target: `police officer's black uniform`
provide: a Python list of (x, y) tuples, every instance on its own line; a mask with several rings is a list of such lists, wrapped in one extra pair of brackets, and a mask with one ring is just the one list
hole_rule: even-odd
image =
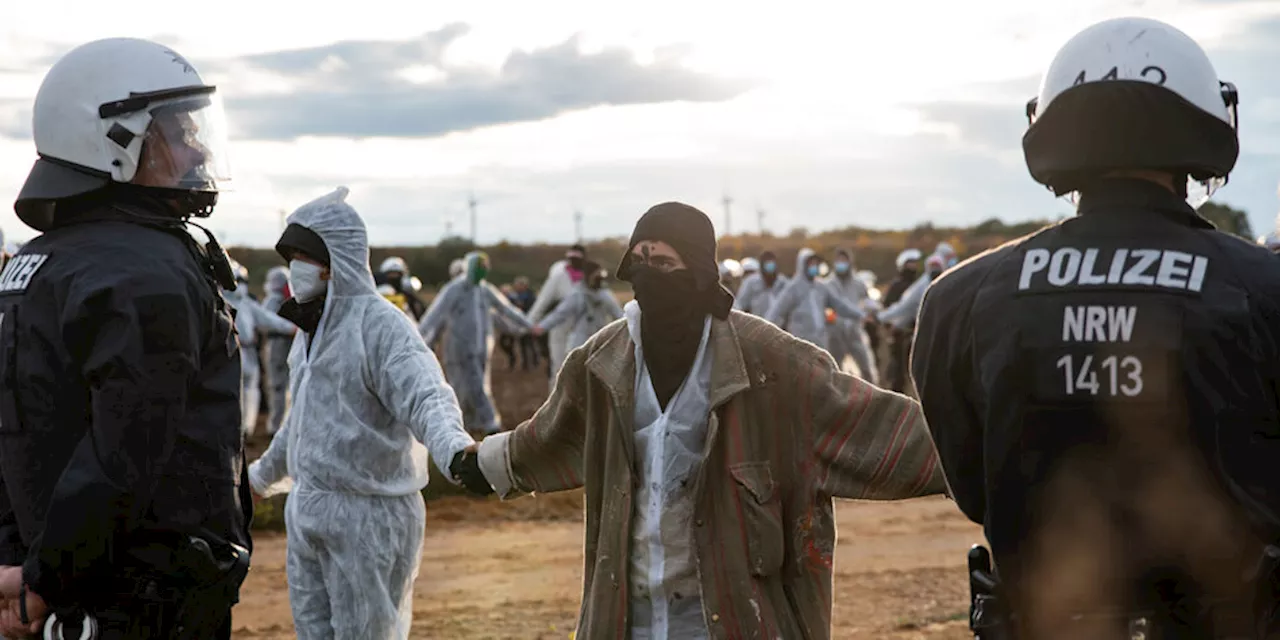
[[(1102, 180), (1083, 190), (1078, 216), (979, 256), (940, 278), (927, 293), (920, 317), (911, 367), (954, 498), (970, 520), (983, 524), (1001, 577), (1015, 603), (1020, 594), (1049, 588), (1055, 578), (1076, 569), (1101, 593), (1110, 579), (1132, 582), (1134, 591), (1102, 598), (1122, 608), (1153, 606), (1145, 597), (1171, 603), (1170, 589), (1249, 587), (1243, 574), (1258, 561), (1261, 544), (1280, 542), (1280, 263), (1262, 248), (1219, 232), (1168, 189), (1142, 180)], [(1105, 571), (1091, 577), (1071, 553), (1113, 544)], [(1189, 596), (1182, 603), (1193, 611), (1169, 615), (1195, 618), (1203, 602)]]
[(0, 521), (1, 547), (22, 556), (25, 585), (68, 621), (84, 610), (98, 619), (104, 638), (230, 638), (230, 611), (247, 568), (252, 510), (241, 438), (239, 401), (240, 359), (232, 317), (218, 290), (206, 251), (174, 220), (140, 202), (125, 206), (108, 200), (72, 216), (62, 212), (52, 228), (26, 245), (0, 274), (0, 472), (17, 528)]

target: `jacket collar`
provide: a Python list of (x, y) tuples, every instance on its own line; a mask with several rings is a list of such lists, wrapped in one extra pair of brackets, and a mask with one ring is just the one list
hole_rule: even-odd
[[(712, 317), (708, 346), (712, 360), (710, 388), (710, 406), (714, 408), (724, 404), (733, 396), (749, 387), (750, 382), (744, 357), (731, 316), (725, 320)], [(587, 367), (609, 390), (620, 408), (630, 410), (634, 405), (634, 396), (636, 369), (634, 344), (625, 326), (620, 325), (587, 360)]]
[(1216, 228), (1211, 222), (1204, 218), (1183, 199), (1165, 188), (1145, 180), (1125, 178), (1114, 178), (1101, 180), (1081, 190), (1077, 211), (1080, 216), (1101, 215), (1113, 215), (1127, 211), (1153, 212), (1191, 227), (1212, 229)]

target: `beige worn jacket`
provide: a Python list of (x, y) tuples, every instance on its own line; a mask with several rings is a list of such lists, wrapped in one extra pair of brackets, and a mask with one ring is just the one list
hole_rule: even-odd
[[(709, 339), (712, 362), (709, 418), (704, 460), (695, 484), (695, 545), (705, 618), (712, 638), (828, 639), (832, 604), (832, 564), (835, 539), (832, 498), (898, 499), (944, 492), (944, 480), (918, 403), (840, 372), (828, 354), (754, 316), (735, 311), (725, 320), (713, 320)], [(582, 640), (626, 638), (628, 626), (628, 573), (636, 473), (633, 434), (635, 369), (634, 346), (623, 319), (606, 327), (567, 357), (550, 398), (529, 420), (510, 433), (481, 445), (481, 464), (501, 495), (585, 488), (584, 592), (576, 637)]]

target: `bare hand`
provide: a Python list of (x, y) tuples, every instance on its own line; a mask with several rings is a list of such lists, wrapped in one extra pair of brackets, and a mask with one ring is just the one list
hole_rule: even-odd
[(0, 566), (0, 597), (7, 601), (14, 600), (19, 596), (23, 582), (22, 571), (22, 566)]
[(478, 451), (479, 443), (474, 441), (473, 443), (464, 448), (464, 452), (471, 453), (475, 453)]
[(545, 329), (539, 326), (532, 327), (531, 333), (536, 337), (541, 337), (546, 332)]
[(0, 613), (0, 634), (10, 638), (18, 638), (39, 634), (48, 614), (47, 604), (39, 595), (28, 589), (25, 594), (27, 618), (30, 622), (24, 625), (21, 620), (21, 605), (18, 599), (21, 593), (22, 581), (22, 568), (15, 566), (0, 567), (0, 592), (4, 597), (4, 605)]

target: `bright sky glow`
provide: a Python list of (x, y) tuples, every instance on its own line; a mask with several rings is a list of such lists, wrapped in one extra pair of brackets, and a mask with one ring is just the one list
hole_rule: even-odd
[[(191, 60), (228, 96), (285, 96), (309, 89), (307, 74), (278, 75), (234, 59), (241, 56), (355, 40), (409, 40), (456, 22), (470, 29), (445, 49), (445, 65), (496, 71), (511, 53), (557, 46), (576, 35), (583, 54), (625, 47), (641, 65), (666, 60), (719, 78), (754, 82), (755, 88), (727, 101), (624, 105), (574, 110), (549, 119), (501, 124), (429, 138), (310, 137), (294, 141), (233, 140), (234, 192), (224, 195), (212, 224), (228, 244), (271, 245), (279, 231), (278, 210), (290, 209), (343, 183), (352, 188), (351, 201), (366, 215), (374, 244), (435, 243), (448, 225), (465, 234), (465, 198), (472, 189), (480, 203), (479, 241), (571, 241), (573, 210), (584, 210), (586, 236), (625, 235), (644, 208), (661, 200), (682, 199), (704, 209), (722, 226), (721, 196), (727, 191), (735, 198), (735, 230), (756, 229), (755, 207), (767, 209), (766, 227), (779, 234), (801, 225), (819, 229), (855, 224), (898, 228), (930, 219), (939, 224), (1051, 217), (1070, 210), (1027, 177), (1019, 146), (1023, 107), (1053, 53), (1072, 33), (1102, 19), (1124, 15), (1152, 16), (1180, 27), (1210, 50), (1231, 49), (1240, 30), (1280, 17), (1280, 3), (1173, 0), (987, 0), (963, 3), (945, 0), (852, 3), (806, 0), (772, 3), (650, 1), (625, 5), (574, 0), (406, 3), (401, 0), (367, 0), (337, 13), (318, 12), (315, 2), (226, 0), (200, 16), (176, 15), (171, 2), (131, 2), (129, 10), (66, 0), (8, 6), (0, 32), (0, 125), (29, 127), (29, 107), (51, 56), (87, 40), (122, 35), (151, 38), (172, 46)], [(1241, 86), (1244, 147), (1241, 172), (1217, 199), (1248, 209), (1258, 229), (1274, 221), (1280, 159), (1280, 87)], [(35, 155), (30, 141), (0, 138), (0, 226), (11, 236), (30, 237), (9, 208)], [(932, 120), (920, 106), (938, 102), (978, 103), (1007, 112), (1008, 132), (986, 142), (963, 125)], [(425, 63), (395, 71), (404, 83), (440, 84), (445, 71)], [(1268, 54), (1235, 51), (1245, 72), (1268, 69)], [(333, 57), (320, 70), (346, 64)]]

